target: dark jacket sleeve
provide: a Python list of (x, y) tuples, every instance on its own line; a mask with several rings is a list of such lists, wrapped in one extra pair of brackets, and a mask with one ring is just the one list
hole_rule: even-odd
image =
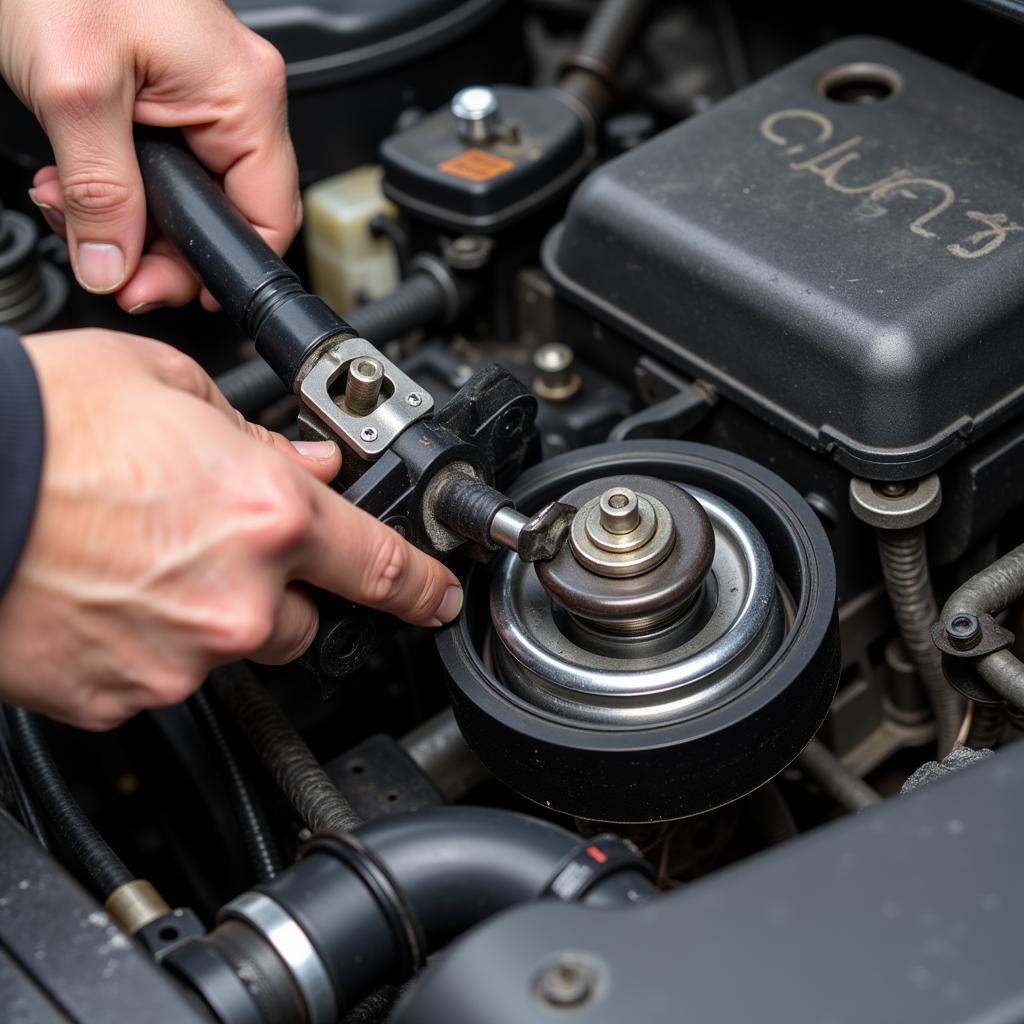
[(34, 514), (41, 474), (44, 448), (44, 422), (41, 398), (33, 367), (16, 334), (0, 328), (0, 597), (9, 583), (28, 537)]

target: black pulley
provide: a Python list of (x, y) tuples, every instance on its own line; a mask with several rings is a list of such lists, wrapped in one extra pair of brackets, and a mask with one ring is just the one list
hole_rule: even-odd
[(835, 694), (839, 669), (835, 571), (830, 545), (813, 511), (791, 487), (773, 473), (738, 455), (702, 445), (656, 440), (599, 445), (554, 458), (524, 474), (509, 494), (527, 514), (552, 500), (569, 500), (579, 508), (570, 543), (553, 562), (534, 568), (511, 555), (467, 571), (465, 615), (437, 638), (456, 716), (469, 745), (500, 780), (538, 804), (579, 817), (620, 823), (665, 820), (698, 814), (743, 796), (781, 772), (817, 731)]

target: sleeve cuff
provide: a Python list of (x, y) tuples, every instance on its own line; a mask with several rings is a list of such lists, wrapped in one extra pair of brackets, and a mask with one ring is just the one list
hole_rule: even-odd
[(33, 366), (17, 335), (9, 330), (0, 329), (0, 597), (4, 592), (14, 573), (32, 526), (41, 475), (44, 450), (44, 419), (41, 397)]

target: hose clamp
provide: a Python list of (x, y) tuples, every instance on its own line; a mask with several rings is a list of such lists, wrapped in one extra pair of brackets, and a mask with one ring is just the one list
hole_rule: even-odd
[(320, 956), (299, 924), (273, 898), (257, 892), (247, 892), (227, 904), (220, 913), (219, 919), (232, 918), (240, 920), (252, 927), (265, 939), (284, 963), (306, 1006), (309, 1024), (335, 1024), (339, 1014), (336, 996), (327, 970)]
[(636, 871), (654, 883), (655, 875), (653, 869), (634, 844), (613, 834), (602, 834), (593, 838), (582, 841), (562, 863), (542, 892), (542, 896), (553, 896), (565, 902), (579, 902), (598, 884), (610, 876), (624, 870)]
[(377, 903), (390, 928), (399, 952), (397, 982), (411, 978), (426, 962), (426, 946), (421, 926), (416, 913), (386, 866), (367, 846), (351, 834), (321, 833), (313, 836), (299, 851), (300, 860), (314, 853), (328, 854), (341, 862), (357, 876)]

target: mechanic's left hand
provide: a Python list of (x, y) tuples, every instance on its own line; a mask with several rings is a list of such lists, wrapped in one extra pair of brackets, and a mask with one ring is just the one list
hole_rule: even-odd
[[(74, 273), (84, 288), (97, 294), (115, 293), (123, 309), (139, 314), (156, 305), (185, 305), (201, 290), (198, 281), (166, 243), (158, 239), (146, 246), (146, 203), (133, 143), (133, 123), (183, 129), (186, 141), (209, 170), (222, 176), (226, 194), (279, 254), (288, 246), (302, 222), (296, 163), (286, 124), (286, 83), (283, 59), (273, 46), (246, 28), (220, 0), (0, 0), (0, 71), (22, 101), (35, 113), (55, 149), (56, 165), (38, 171), (31, 195), (52, 227), (68, 239)], [(217, 308), (214, 299), (204, 290), (203, 306)]]

